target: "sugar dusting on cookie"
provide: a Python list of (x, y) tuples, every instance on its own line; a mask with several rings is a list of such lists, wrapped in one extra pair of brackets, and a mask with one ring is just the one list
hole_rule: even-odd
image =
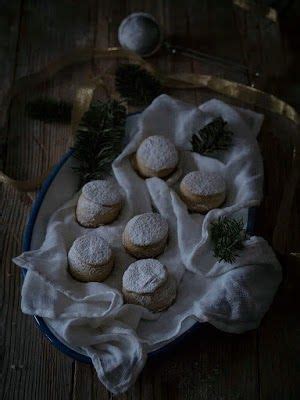
[(76, 239), (73, 244), (69, 252), (69, 256), (74, 260), (78, 259), (79, 260), (91, 265), (98, 264), (104, 264), (108, 262), (112, 256), (112, 252), (110, 247), (106, 240), (97, 234), (86, 234)]
[(164, 169), (173, 168), (177, 165), (178, 161), (178, 153), (174, 144), (167, 138), (163, 136), (157, 135), (153, 135), (155, 136), (150, 136), (143, 141), (137, 151), (137, 157), (139, 161), (146, 167), (152, 170), (157, 171)]
[(182, 180), (181, 184), (187, 190), (193, 194), (198, 195), (212, 195), (226, 191), (226, 185), (225, 181), (223, 177), (220, 173), (205, 171), (194, 171), (187, 174)]
[(80, 207), (80, 209), (76, 208), (78, 213), (80, 212), (80, 217), (81, 221), (86, 223), (93, 224), (96, 220), (99, 215), (104, 215), (111, 210), (111, 206), (104, 206), (102, 205), (86, 199), (85, 197), (81, 197), (78, 202), (78, 207)]
[(83, 186), (82, 192), (85, 198), (90, 201), (106, 206), (114, 205), (122, 201), (122, 196), (119, 188), (117, 184), (110, 179), (105, 180), (97, 180), (89, 182)]
[(144, 260), (139, 260), (131, 264), (125, 272), (123, 276), (123, 288), (130, 292), (141, 293), (152, 293), (156, 290), (166, 281), (167, 277), (167, 272), (165, 267), (158, 260), (154, 259), (142, 259)]
[(146, 214), (141, 214), (134, 217), (128, 222), (125, 229), (125, 233), (127, 234), (129, 239), (134, 245), (141, 246), (148, 246), (157, 243), (166, 238), (168, 231), (168, 224), (166, 219), (159, 214), (155, 213), (144, 213)]

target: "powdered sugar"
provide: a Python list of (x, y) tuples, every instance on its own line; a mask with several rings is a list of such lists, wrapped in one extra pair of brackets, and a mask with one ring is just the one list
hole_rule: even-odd
[(176, 149), (174, 144), (167, 138), (163, 136), (155, 135), (147, 138), (142, 142), (137, 151), (137, 160), (142, 163), (145, 167), (149, 168), (155, 171), (159, 171), (163, 169), (173, 168), (177, 165), (178, 161), (178, 153)]
[(86, 222), (89, 223), (93, 223), (100, 215), (104, 215), (108, 212), (110, 211), (111, 207), (102, 205), (94, 202), (87, 199), (83, 196), (80, 196), (79, 201), (78, 199), (77, 214), (78, 218), (80, 215), (80, 221)]
[(122, 196), (120, 191), (116, 183), (111, 180), (95, 180), (87, 183), (83, 186), (82, 191), (83, 194), (86, 199), (102, 205), (107, 206), (114, 205), (122, 201)]
[(94, 233), (92, 234), (88, 233), (76, 239), (73, 244), (69, 252), (69, 257), (73, 260), (77, 259), (90, 265), (100, 264), (104, 264), (108, 262), (112, 256), (112, 252), (110, 247), (108, 243), (100, 236)]
[(128, 291), (138, 293), (152, 293), (156, 290), (166, 281), (167, 277), (167, 271), (165, 267), (158, 260), (154, 259), (143, 259), (135, 262), (131, 264), (125, 272), (123, 276), (123, 288)]
[(226, 190), (226, 186), (225, 181), (222, 175), (215, 172), (203, 171), (194, 171), (187, 174), (182, 180), (181, 185), (187, 189), (190, 193), (197, 195), (212, 195), (224, 192)]
[(131, 219), (127, 224), (125, 228), (125, 234), (127, 234), (130, 240), (134, 245), (141, 246), (146, 246), (154, 244), (159, 242), (167, 237), (168, 231), (168, 224), (164, 217), (159, 214), (155, 213), (146, 213), (135, 216)]

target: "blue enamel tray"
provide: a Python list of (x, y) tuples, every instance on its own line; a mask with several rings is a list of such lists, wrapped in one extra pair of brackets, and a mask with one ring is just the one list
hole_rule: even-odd
[[(31, 246), (33, 231), (37, 218), (40, 209), (46, 194), (56, 176), (67, 161), (73, 154), (73, 150), (71, 150), (66, 153), (58, 164), (54, 167), (42, 186), (37, 195), (37, 197), (32, 207), (27, 225), (26, 226), (23, 241), (23, 251), (27, 251), (31, 250)], [(56, 348), (65, 354), (78, 361), (91, 364), (91, 359), (83, 354), (69, 347), (60, 340), (51, 330), (43, 318), (38, 316), (34, 316), (34, 319), (42, 333)], [(195, 321), (192, 325), (186, 329), (183, 333), (171, 342), (167, 343), (162, 347), (149, 353), (148, 356), (153, 357), (168, 352), (188, 335), (195, 331), (199, 328), (200, 323)], [(249, 234), (253, 234), (254, 228), (256, 208), (250, 208), (248, 214), (247, 231)], [(25, 277), (27, 270), (22, 267), (22, 275)]]

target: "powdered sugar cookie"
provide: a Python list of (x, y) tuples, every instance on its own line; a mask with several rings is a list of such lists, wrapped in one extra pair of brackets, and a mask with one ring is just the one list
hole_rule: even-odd
[(212, 209), (219, 207), (224, 202), (226, 195), (226, 184), (222, 175), (216, 172), (202, 171), (194, 171), (187, 174), (182, 180), (180, 184), (180, 194), (184, 202), (186, 203), (189, 210), (201, 213), (205, 213)]
[(178, 163), (178, 153), (174, 144), (167, 138), (163, 136), (155, 135), (146, 138), (140, 145), (136, 153), (136, 166), (140, 174), (144, 177), (161, 177), (161, 178), (169, 176), (175, 169)]
[(126, 250), (132, 255), (137, 258), (146, 258), (155, 257), (163, 252), (164, 248), (165, 248), (168, 236), (168, 222), (160, 214), (154, 213), (144, 213), (146, 214), (141, 214), (134, 217), (128, 222), (123, 233), (123, 244)]
[(122, 205), (122, 197), (118, 185), (111, 180), (96, 180), (88, 183), (83, 186), (82, 191), (77, 203), (76, 214), (77, 220), (83, 227), (97, 227), (104, 224), (107, 224), (115, 220), (120, 212)]
[(124, 273), (122, 283), (122, 289), (125, 300), (128, 303), (141, 305), (152, 311), (159, 312), (169, 307), (174, 301), (176, 297), (176, 282), (174, 278), (168, 274), (168, 272), (165, 266), (157, 260), (153, 259), (143, 259), (132, 263)]
[(102, 237), (97, 234), (85, 234), (75, 240), (69, 251), (68, 256), (69, 270), (72, 276), (77, 280), (84, 282), (101, 282), (107, 278), (113, 268), (114, 258), (110, 246)]

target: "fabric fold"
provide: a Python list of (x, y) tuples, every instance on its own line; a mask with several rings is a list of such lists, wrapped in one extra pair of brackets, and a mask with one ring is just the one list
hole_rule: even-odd
[[(119, 185), (123, 194), (124, 204), (120, 216), (112, 224), (93, 229), (82, 228), (76, 221), (75, 210), (78, 195), (72, 169), (65, 166), (51, 185), (44, 200), (35, 224), (33, 235), (34, 248), (15, 258), (14, 263), (27, 270), (22, 290), (22, 312), (43, 317), (50, 328), (59, 338), (74, 349), (90, 357), (102, 383), (114, 394), (126, 391), (134, 382), (146, 362), (147, 354), (177, 337), (195, 321), (208, 322), (222, 330), (237, 333), (257, 327), (272, 300), (281, 279), (280, 266), (270, 246), (262, 238), (252, 237), (245, 241), (245, 246), (233, 264), (219, 262), (214, 258), (209, 232), (211, 222), (222, 216), (242, 217), (246, 228), (249, 207), (258, 205), (262, 199), (263, 165), (256, 139), (264, 117), (252, 111), (230, 106), (219, 100), (210, 100), (198, 108), (162, 94), (143, 113), (128, 118), (126, 126), (127, 145), (112, 166), (113, 177)], [(177, 280), (177, 298), (174, 304), (162, 313), (154, 314), (142, 307), (124, 303), (122, 293), (122, 274), (135, 259), (125, 251), (122, 245), (122, 234), (127, 221), (135, 215), (153, 211), (161, 213), (167, 219), (169, 227), (169, 239), (164, 253), (157, 257)], [(181, 177), (196, 169), (214, 171), (222, 174), (227, 184), (226, 201), (220, 208), (212, 210), (205, 215), (189, 213), (178, 192), (180, 177), (167, 182), (159, 178), (143, 179), (135, 172), (131, 162), (132, 157), (144, 138), (153, 134), (166, 136), (174, 142), (180, 153), (180, 165)], [(89, 232), (98, 234), (108, 241), (115, 255), (115, 267), (104, 283), (79, 283), (69, 275), (67, 255), (74, 240), (79, 236)], [(233, 141), (228, 150), (205, 156), (192, 152), (191, 139), (193, 134), (220, 115), (226, 120), (229, 128), (233, 133)]]

